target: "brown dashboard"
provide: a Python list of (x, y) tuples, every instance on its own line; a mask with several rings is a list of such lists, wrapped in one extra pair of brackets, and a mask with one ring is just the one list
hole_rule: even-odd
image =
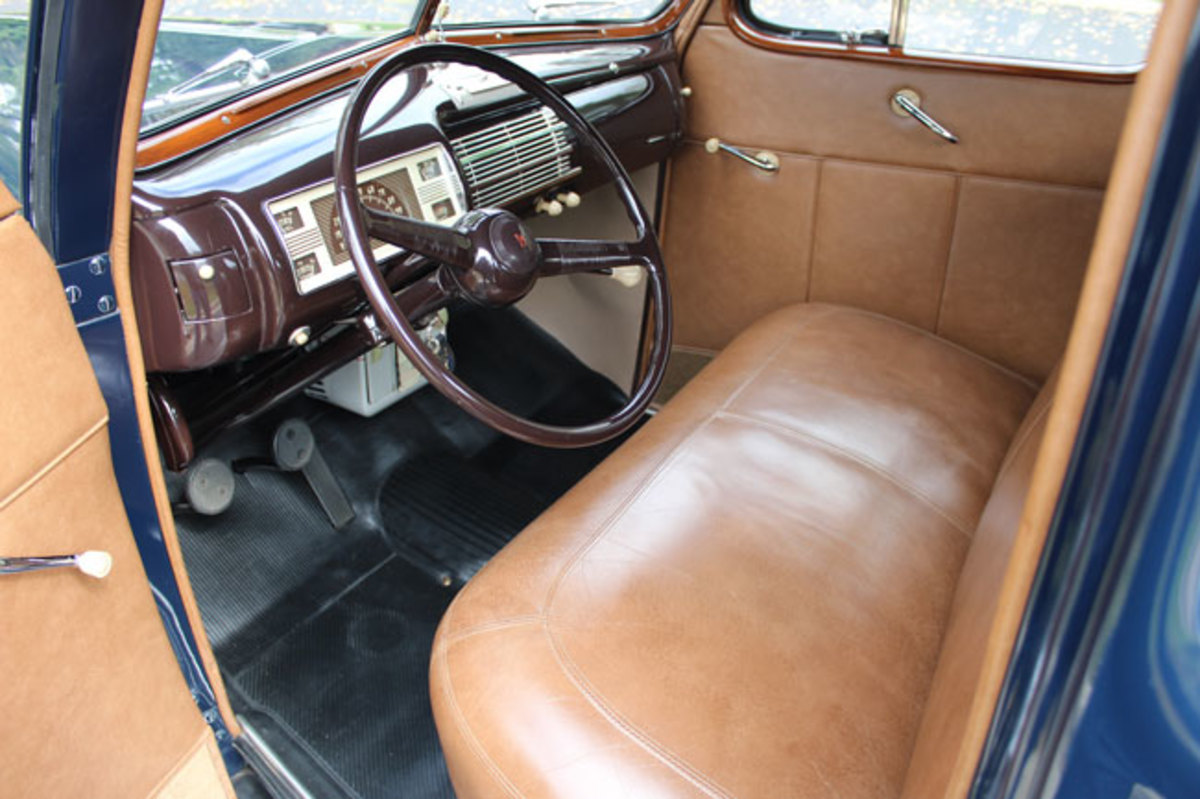
[[(332, 146), (350, 89), (346, 86), (178, 161), (139, 174), (135, 182), (132, 263), (135, 297), (147, 369), (155, 373), (192, 372), (282, 350), (290, 360), (316, 354), (336, 324), (362, 314), (363, 300), (339, 237), (339, 224), (332, 204)], [(417, 68), (394, 79), (371, 113), (360, 148), (359, 188), (365, 202), (429, 221), (450, 222), (471, 207), (502, 206), (526, 212), (538, 196), (550, 191), (587, 190), (593, 173), (558, 120), (482, 74), (451, 68)], [(629, 170), (663, 160), (682, 134), (679, 77), (669, 35), (634, 41), (542, 46), (505, 52), (558, 87), (599, 129)], [(375, 252), (394, 285), (433, 265), (379, 242)]]

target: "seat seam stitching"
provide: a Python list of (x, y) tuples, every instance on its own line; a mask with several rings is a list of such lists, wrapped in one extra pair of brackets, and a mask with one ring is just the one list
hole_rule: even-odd
[(811, 316), (799, 327), (781, 341), (776, 346), (753, 372), (747, 376), (734, 392), (716, 409), (710, 413), (710, 418), (729, 407), (745, 390), (752, 383), (774, 362), (785, 348), (801, 338), (816, 321), (840, 313), (842, 309), (828, 306), (821, 308), (822, 312)]
[(721, 411), (720, 416), (775, 430), (781, 433), (813, 443), (865, 468), (888, 481), (912, 497), (919, 500), (952, 525), (957, 531), (970, 538), (971, 532), (966, 522), (942, 507), (934, 500), (922, 491), (878, 464), (820, 437), (780, 424), (731, 411)]
[(455, 725), (462, 733), (470, 750), (483, 765), (489, 775), (497, 782), (507, 795), (515, 799), (524, 799), (524, 795), (508, 778), (501, 768), (487, 753), (467, 721), (458, 702), (447, 661), (448, 642), (443, 642), (435, 653), (435, 662), (443, 677), (443, 691), (449, 703)]
[(856, 308), (848, 308), (844, 309), (855, 314), (882, 320), (901, 326), (937, 343), (948, 347), (1017, 381), (1027, 388), (1035, 391), (1040, 387), (1037, 382), (1020, 374), (1014, 370), (969, 349), (949, 339), (939, 335), (935, 332), (883, 314)]
[(1054, 402), (1047, 400), (1036, 413), (1027, 426), (1021, 433), (1020, 438), (1012, 443), (997, 473), (997, 479), (1012, 462), (1016, 458), (1016, 454), (1030, 439), (1034, 430), (1049, 411)]
[(641, 748), (649, 753), (680, 776), (707, 795), (721, 799), (732, 799), (733, 795), (713, 778), (695, 767), (664, 744), (642, 730), (613, 707), (591, 684), (576, 663), (566, 653), (550, 625), (550, 620), (548, 616), (543, 625), (543, 632), (549, 642), (556, 661), (565, 676), (603, 718)]
[(669, 466), (675, 463), (681, 456), (686, 445), (702, 431), (708, 428), (716, 414), (712, 414), (700, 422), (680, 440), (637, 488), (629, 494), (597, 528), (581, 543), (555, 577), (548, 589), (542, 603), (542, 614), (548, 615), (563, 579), (586, 554), (611, 528), (637, 500), (641, 498), (651, 486), (655, 485)]
[(512, 629), (532, 624), (544, 622), (545, 616), (541, 614), (526, 614), (474, 625), (463, 628), (445, 636), (443, 643), (446, 647), (470, 638), (487, 633)]
[(101, 418), (40, 467), (0, 501), (0, 511), (4, 510), (30, 490), (45, 477), (59, 466), (78, 450), (99, 432), (105, 428), (109, 420), (108, 414), (104, 414)]

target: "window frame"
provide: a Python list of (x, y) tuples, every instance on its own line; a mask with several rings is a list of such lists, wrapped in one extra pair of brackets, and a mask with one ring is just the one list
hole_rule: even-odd
[(1107, 83), (1131, 83), (1144, 68), (1144, 63), (1126, 66), (1107, 67), (1100, 65), (1061, 63), (1004, 57), (923, 51), (909, 52), (904, 47), (909, 0), (891, 0), (891, 16), (886, 43), (844, 41), (839, 38), (836, 31), (824, 31), (825, 37), (797, 36), (798, 32), (764, 20), (754, 15), (750, 7), (751, 0), (712, 0), (722, 3), (725, 23), (741, 39), (755, 46), (779, 52), (854, 59), (974, 71)]

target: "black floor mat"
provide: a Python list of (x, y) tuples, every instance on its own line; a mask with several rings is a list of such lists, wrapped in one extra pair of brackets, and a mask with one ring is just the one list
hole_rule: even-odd
[[(282, 418), (301, 417), (312, 426), (319, 447), (356, 510), (354, 521), (335, 532), (300, 475), (257, 471), (238, 476), (233, 508), (221, 517), (179, 516), (180, 539), (197, 598), (235, 709), (315, 797), (451, 797), (428, 703), (427, 670), (433, 631), (456, 589), (493, 554), (612, 450), (616, 443), (580, 450), (547, 450), (500, 437), (431, 390), (425, 389), (369, 420), (302, 397), (287, 404), (274, 415), (231, 431), (201, 454), (228, 461), (267, 453), (273, 428)], [(514, 411), (555, 425), (593, 421), (612, 412), (625, 399), (615, 386), (583, 365), (517, 313), (456, 314), (450, 327), (460, 375), (486, 396)]]
[[(323, 566), (342, 552), (354, 550), (376, 536), (357, 528), (336, 533), (323, 515), (300, 474), (254, 471), (235, 477), (235, 503), (220, 517), (189, 515), (178, 518), (182, 548), (210, 641), (218, 653), (294, 590), (302, 586)], [(331, 597), (341, 592), (343, 585), (333, 587)], [(345, 585), (356, 578), (357, 574), (346, 575)]]
[[(402, 797), (417, 799), (453, 796), (433, 727), (426, 684), (430, 649), (436, 626), (453, 593), (393, 555), (336, 601), (267, 648), (255, 661), (227, 679), (236, 702), (250, 712), (250, 722), (273, 750), (283, 753), (305, 752), (348, 797)], [(267, 717), (273, 724), (256, 724), (253, 713)]]
[[(383, 487), (380, 500), (383, 522), (397, 551), (440, 579), (461, 584), (467, 580), (508, 541), (539, 514), (544, 506), (537, 496), (518, 485), (492, 476), (469, 460), (450, 453), (434, 453), (406, 463), (396, 470)], [(452, 514), (445, 513), (448, 507), (455, 508)]]

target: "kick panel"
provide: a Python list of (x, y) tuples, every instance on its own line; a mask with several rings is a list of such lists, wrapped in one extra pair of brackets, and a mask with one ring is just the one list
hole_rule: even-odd
[[(439, 143), (360, 170), (358, 174), (359, 192), (365, 206), (430, 222), (450, 224), (466, 210), (465, 194), (457, 171), (446, 149)], [(354, 270), (343, 237), (331, 181), (269, 201), (266, 206), (288, 254), (298, 292), (304, 295), (348, 277)], [(397, 254), (400, 248), (372, 238), (372, 251), (377, 260)]]

